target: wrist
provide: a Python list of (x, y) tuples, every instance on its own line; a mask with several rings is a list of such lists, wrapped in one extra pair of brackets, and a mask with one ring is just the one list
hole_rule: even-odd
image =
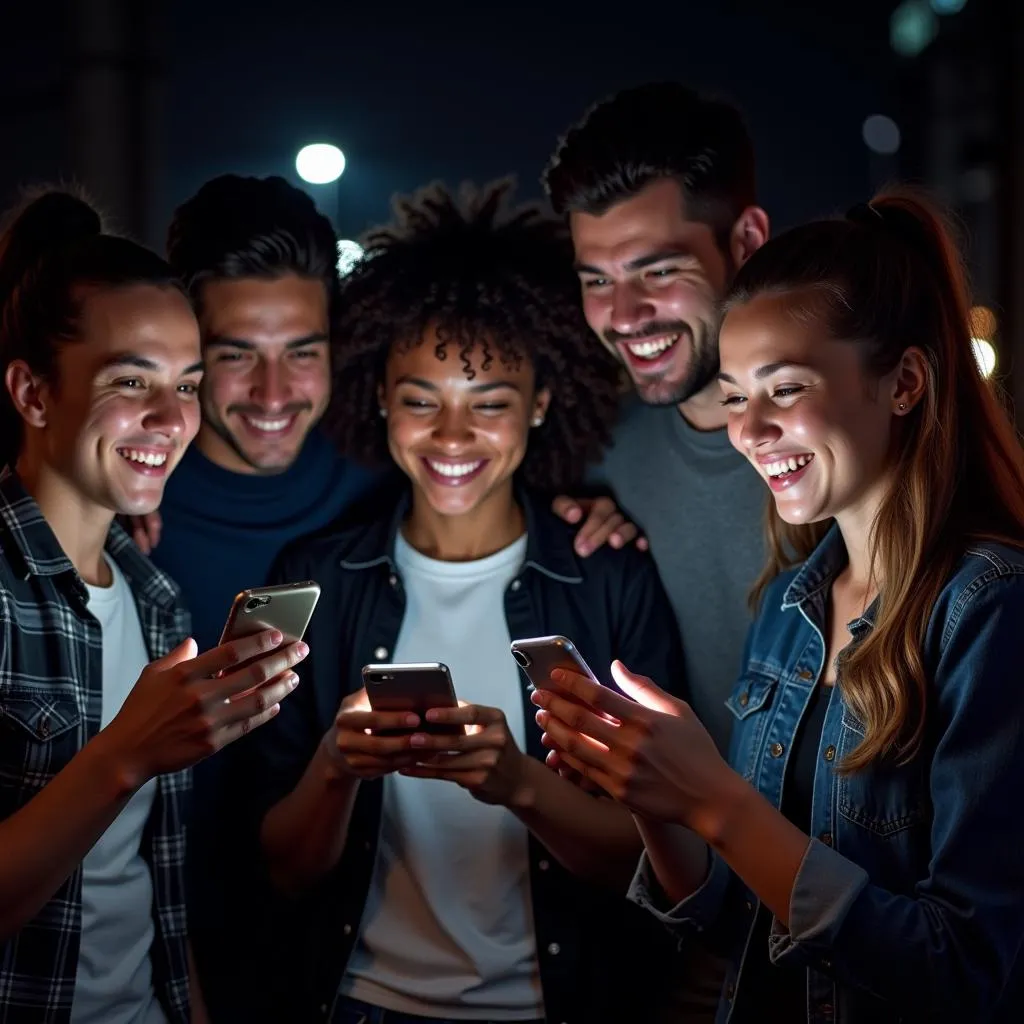
[(337, 750), (336, 734), (332, 729), (323, 738), (314, 757), (314, 762), (317, 774), (324, 784), (329, 787), (351, 784), (357, 777), (350, 771), (344, 759)]
[(112, 801), (126, 800), (152, 776), (139, 759), (121, 749), (116, 737), (111, 735), (109, 728), (101, 731), (81, 749), (79, 756), (83, 760), (99, 791), (108, 794)]
[(720, 785), (715, 786), (712, 798), (692, 816), (692, 821), (685, 823), (711, 847), (719, 852), (727, 844), (738, 826), (749, 814), (752, 801), (760, 798), (756, 790), (741, 776), (726, 766)]
[(507, 805), (508, 809), (516, 813), (528, 812), (535, 807), (537, 798), (537, 788), (541, 781), (541, 776), (547, 777), (550, 773), (549, 769), (539, 761), (518, 751), (520, 762), (516, 771), (516, 780), (513, 786)]

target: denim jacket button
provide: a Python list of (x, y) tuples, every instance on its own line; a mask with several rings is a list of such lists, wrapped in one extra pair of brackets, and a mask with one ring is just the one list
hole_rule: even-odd
[(738, 698), (738, 702), (740, 706), (745, 708), (749, 703), (749, 695), (747, 692), (743, 692)]
[(548, 953), (553, 956), (557, 956), (560, 952), (560, 946), (557, 942), (553, 942), (548, 945), (547, 949)]
[(774, 758), (778, 758), (783, 755), (785, 748), (781, 743), (775, 741), (769, 748), (770, 755)]
[(381, 662), (388, 657), (389, 653), (388, 648), (381, 646), (374, 649), (373, 656), (379, 662)]
[(798, 672), (798, 678), (803, 681), (808, 681), (813, 678), (813, 674), (810, 670), (804, 669)]
[(830, 745), (825, 749), (824, 757), (826, 761), (831, 762), (835, 759), (836, 749), (834, 745)]

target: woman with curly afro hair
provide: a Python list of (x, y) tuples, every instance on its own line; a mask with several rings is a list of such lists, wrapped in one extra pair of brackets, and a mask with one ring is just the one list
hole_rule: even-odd
[[(622, 898), (642, 847), (631, 815), (550, 770), (529, 700), (530, 683), (509, 653), (511, 640), (555, 635), (569, 638), (608, 686), (613, 659), (639, 659), (648, 675), (679, 679), (681, 653), (674, 618), (648, 554), (603, 547), (584, 560), (573, 552), (573, 528), (557, 518), (537, 490), (569, 487), (604, 443), (617, 400), (617, 368), (588, 337), (563, 228), (531, 208), (509, 209), (507, 182), (454, 197), (436, 186), (396, 204), (396, 222), (370, 235), (364, 257), (344, 282), (335, 366), (335, 408), (327, 427), (349, 454), (394, 463), (405, 477), (401, 494), (378, 505), (376, 521), (307, 539), (280, 559), (275, 581), (318, 580), (322, 589), (298, 689), (253, 744), (263, 857), (277, 886), (310, 896), (297, 934), (309, 983), (295, 998), (316, 1019), (393, 1021), (608, 1021), (646, 1019), (645, 999), (651, 998), (665, 941)], [(449, 668), (459, 707), (371, 710), (362, 672), (367, 663), (441, 663)]]

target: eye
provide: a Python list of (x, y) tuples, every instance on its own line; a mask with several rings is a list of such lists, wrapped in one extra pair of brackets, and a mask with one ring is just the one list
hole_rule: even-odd
[(650, 277), (662, 279), (671, 277), (677, 273), (677, 268), (673, 267), (666, 268), (661, 268), (652, 271), (647, 275)]
[(297, 350), (292, 353), (293, 358), (303, 361), (320, 359), (320, 352), (314, 349), (305, 349), (303, 350)]
[(236, 363), (240, 362), (246, 357), (246, 353), (236, 352), (219, 352), (216, 358), (216, 363)]
[(582, 280), (582, 285), (585, 290), (592, 290), (601, 287), (605, 287), (611, 283), (608, 279), (602, 278), (592, 278)]
[(140, 390), (145, 388), (145, 382), (142, 378), (136, 377), (131, 378), (125, 378), (119, 379), (114, 382), (115, 386), (127, 390)]
[(199, 388), (199, 384), (194, 382), (184, 382), (178, 386), (178, 392), (188, 397), (194, 397), (198, 394)]
[(719, 403), (723, 406), (737, 406), (746, 401), (744, 396), (737, 394), (728, 395)]
[(487, 412), (499, 412), (509, 409), (509, 402), (490, 402), (486, 403), (478, 404), (475, 408), (480, 411)]
[(773, 393), (773, 397), (780, 398), (789, 397), (805, 390), (804, 386), (796, 385), (784, 385), (776, 388)]
[(402, 405), (407, 408), (419, 411), (429, 410), (433, 405), (427, 400), (411, 398), (403, 398), (401, 402)]

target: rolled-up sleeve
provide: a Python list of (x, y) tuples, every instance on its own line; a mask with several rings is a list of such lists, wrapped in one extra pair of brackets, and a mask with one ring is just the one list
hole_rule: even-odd
[(918, 1014), (969, 1020), (989, 1019), (1010, 979), (1024, 940), (1024, 815), (1020, 813), (1019, 792), (1024, 773), (1024, 689), (1021, 684), (1024, 625), (1024, 574), (998, 575), (995, 571), (965, 589), (948, 613), (930, 693), (930, 734), (936, 737), (930, 768), (931, 825), (928, 873), (908, 892), (894, 893), (871, 883), (863, 870), (838, 852), (813, 840), (799, 869), (791, 900), (788, 930), (775, 921), (770, 942), (771, 959), (826, 970), (841, 984), (851, 985)]

